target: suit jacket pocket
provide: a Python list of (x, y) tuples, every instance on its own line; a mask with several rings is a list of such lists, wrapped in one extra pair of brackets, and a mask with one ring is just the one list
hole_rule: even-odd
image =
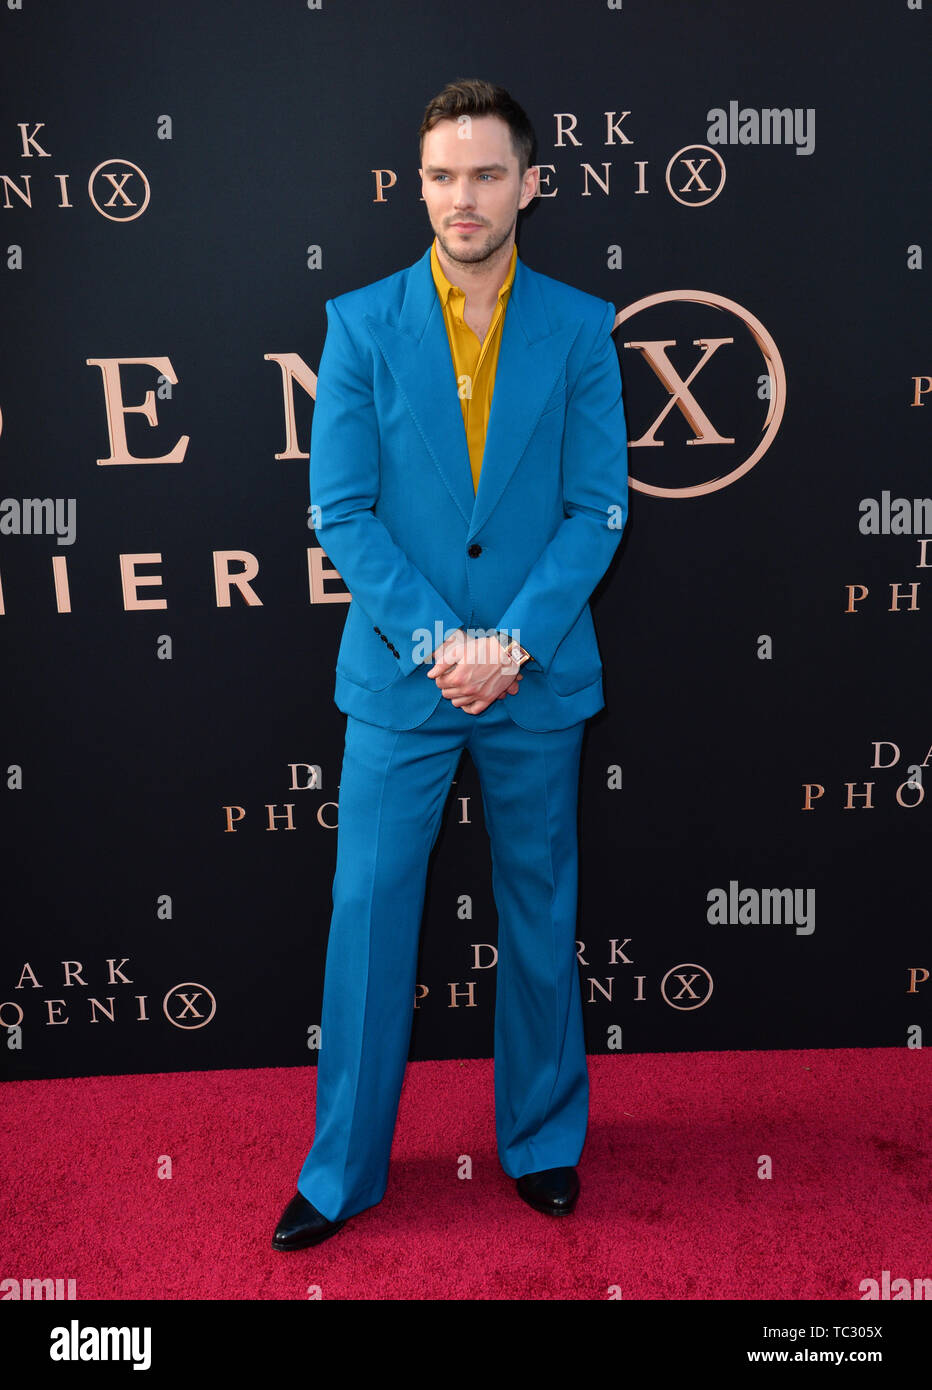
[(590, 610), (587, 604), (574, 625), (557, 649), (547, 677), (552, 688), (559, 695), (570, 695), (596, 682), (602, 673), (602, 666)]

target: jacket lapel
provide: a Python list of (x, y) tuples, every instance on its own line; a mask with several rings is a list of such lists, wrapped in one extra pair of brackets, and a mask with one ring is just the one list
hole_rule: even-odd
[(544, 406), (562, 375), (566, 357), (578, 329), (572, 327), (552, 332), (537, 276), (518, 258), (504, 323), (478, 491), (474, 494), (467, 444), (455, 374), (441, 307), (430, 270), (430, 250), (409, 270), (405, 296), (396, 326), (367, 315), (367, 324), (428, 449), (469, 528), (470, 536), (478, 531), (495, 506), (525, 450)]

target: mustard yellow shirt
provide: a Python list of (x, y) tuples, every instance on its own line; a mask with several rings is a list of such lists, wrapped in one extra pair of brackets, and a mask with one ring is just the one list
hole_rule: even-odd
[(431, 269), (442, 307), (460, 398), (474, 488), (478, 486), (492, 401), (497, 363), (507, 302), (514, 279), (517, 255), (513, 246), (509, 271), (501, 288), (489, 328), (482, 343), (464, 319), (465, 292), (448, 280), (441, 268), (437, 254), (435, 240), (431, 248)]

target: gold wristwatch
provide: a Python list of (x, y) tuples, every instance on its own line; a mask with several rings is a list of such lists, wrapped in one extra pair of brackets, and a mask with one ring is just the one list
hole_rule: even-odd
[(499, 631), (496, 635), (505, 653), (520, 666), (532, 659), (531, 654), (524, 649), (518, 642), (510, 638), (509, 634)]

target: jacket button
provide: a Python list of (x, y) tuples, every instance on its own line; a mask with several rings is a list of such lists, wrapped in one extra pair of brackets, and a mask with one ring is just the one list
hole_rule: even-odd
[(380, 634), (380, 630), (377, 625), (376, 627), (375, 624), (373, 630), (378, 634)]
[(468, 549), (468, 555), (473, 558), (478, 557), (482, 552), (482, 547), (477, 543), (472, 543)]

